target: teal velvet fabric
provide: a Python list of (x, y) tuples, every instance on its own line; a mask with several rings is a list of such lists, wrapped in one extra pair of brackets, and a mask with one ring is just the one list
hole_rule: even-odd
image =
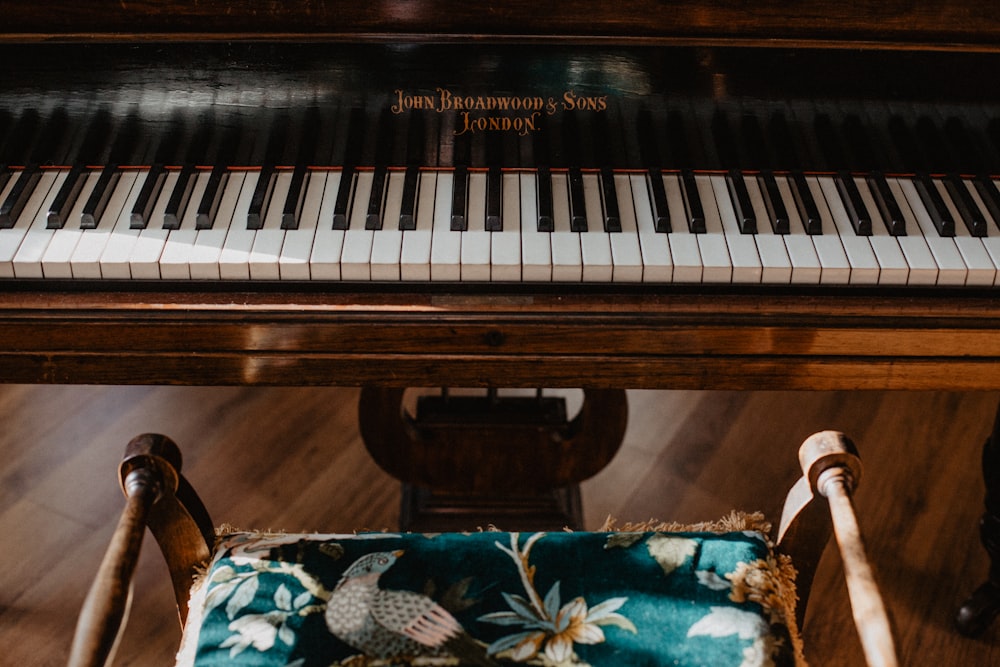
[(686, 665), (739, 666), (796, 664), (784, 610), (744, 599), (733, 587), (746, 571), (766, 571), (775, 561), (762, 535), (749, 531), (726, 533), (529, 533), (305, 535), (267, 535), (236, 533), (226, 536), (192, 601), (192, 618), (202, 617), (197, 634), (195, 664), (300, 667), (343, 665)]

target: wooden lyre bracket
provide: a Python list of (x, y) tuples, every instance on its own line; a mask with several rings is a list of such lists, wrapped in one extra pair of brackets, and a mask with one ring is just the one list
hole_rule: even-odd
[(359, 406), (361, 436), (378, 466), (403, 483), (402, 528), (423, 530), (466, 529), (493, 523), (512, 529), (582, 527), (578, 483), (596, 474), (613, 458), (623, 440), (627, 421), (627, 400), (624, 390), (584, 390), (584, 401), (577, 416), (568, 419), (564, 398), (548, 396), (499, 396), (493, 391), (484, 396), (432, 395), (419, 397), (414, 415), (404, 408), (404, 389), (368, 387), (362, 390)]

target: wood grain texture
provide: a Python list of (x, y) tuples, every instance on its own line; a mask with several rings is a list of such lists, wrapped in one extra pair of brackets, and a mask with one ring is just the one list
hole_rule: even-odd
[[(329, 388), (76, 387), (0, 385), (4, 429), (0, 429), (0, 529), (13, 549), (0, 550), (0, 665), (64, 664), (76, 615), (123, 506), (115, 472), (124, 443), (141, 431), (167, 432), (184, 447), (186, 469), (215, 518), (238, 526), (294, 530), (341, 530), (393, 527), (398, 513), (399, 489), (366, 455), (356, 429), (357, 390)], [(866, 472), (856, 497), (860, 524), (896, 630), (902, 664), (989, 665), (1000, 661), (1000, 627), (976, 640), (961, 638), (950, 627), (959, 602), (985, 577), (987, 564), (975, 527), (983, 507), (979, 455), (1000, 395), (994, 392), (728, 392), (632, 391), (627, 439), (613, 462), (583, 487), (586, 524), (595, 529), (610, 514), (623, 519), (667, 518), (688, 521), (716, 518), (732, 509), (761, 509), (777, 521), (785, 492), (800, 473), (795, 450), (806, 435), (829, 426), (851, 434), (862, 453)], [(132, 617), (117, 665), (167, 664), (179, 639), (169, 574), (151, 542), (140, 557)], [(861, 657), (837, 556), (829, 549), (820, 564), (806, 621), (806, 646), (813, 665), (860, 665)]]
[(397, 0), (375, 3), (359, 3), (348, 0), (303, 0), (246, 4), (237, 0), (205, 0), (195, 3), (155, 0), (124, 2), (98, 0), (85, 5), (67, 0), (49, 0), (44, 6), (7, 2), (1, 4), (5, 19), (1, 32), (5, 39), (42, 39), (64, 37), (129, 40), (142, 36), (164, 39), (205, 38), (209, 39), (288, 37), (303, 38), (392, 39), (413, 36), (423, 40), (509, 38), (639, 41), (735, 41), (760, 43), (820, 41), (833, 45), (868, 44), (907, 44), (990, 47), (1000, 33), (1000, 12), (989, 2), (932, 2), (928, 0), (888, 0), (880, 3), (825, 0), (771, 0), (750, 5), (732, 0), (717, 3), (709, 0), (625, 0), (613, 3), (591, 0), (568, 3), (541, 3), (530, 0), (506, 0), (485, 4), (460, 0)]
[(993, 295), (968, 291), (953, 294), (881, 293), (853, 290), (775, 294), (710, 291), (577, 291), (559, 294), (526, 290), (485, 294), (402, 290), (398, 293), (204, 292), (0, 292), (0, 381), (42, 383), (260, 385), (507, 386), (721, 389), (1000, 389), (1000, 304)]

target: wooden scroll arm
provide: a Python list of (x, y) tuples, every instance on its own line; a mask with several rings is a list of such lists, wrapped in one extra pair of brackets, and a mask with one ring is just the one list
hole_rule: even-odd
[[(879, 667), (894, 667), (898, 664), (890, 622), (870, 565), (867, 559), (851, 496), (855, 486), (861, 475), (861, 465), (852, 442), (842, 434), (834, 431), (827, 431), (811, 435), (800, 448), (799, 457), (804, 476), (794, 490), (803, 491), (807, 480), (809, 494), (822, 496), (827, 499), (834, 532), (842, 557), (845, 577), (855, 622), (867, 663)], [(779, 539), (780, 543), (791, 519), (783, 515)], [(786, 502), (786, 514), (790, 508)]]
[(185, 479), (180, 475), (181, 457), (176, 445), (164, 436), (144, 435), (131, 440), (119, 469), (121, 484), (126, 497), (126, 505), (81, 611), (70, 652), (69, 667), (88, 667), (105, 665), (111, 661), (127, 616), (131, 593), (132, 578), (138, 559), (145, 528), (149, 526), (161, 548), (168, 565), (174, 587), (181, 623), (186, 620), (188, 596), (197, 566), (208, 559), (214, 539), (214, 532), (203, 506)]

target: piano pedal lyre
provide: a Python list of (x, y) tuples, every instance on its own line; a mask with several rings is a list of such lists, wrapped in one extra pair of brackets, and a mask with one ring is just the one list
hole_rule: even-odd
[(490, 388), (485, 394), (471, 395), (445, 389), (439, 394), (418, 395), (414, 404), (405, 389), (369, 387), (362, 389), (359, 405), (360, 429), (366, 448), (379, 466), (402, 483), (400, 529), (421, 531), (468, 530), (493, 524), (507, 530), (583, 529), (579, 483), (597, 473), (613, 458), (623, 440), (627, 419), (626, 391), (583, 389), (583, 401), (576, 415), (568, 417), (566, 396), (546, 395), (539, 389), (533, 395), (507, 394)]

